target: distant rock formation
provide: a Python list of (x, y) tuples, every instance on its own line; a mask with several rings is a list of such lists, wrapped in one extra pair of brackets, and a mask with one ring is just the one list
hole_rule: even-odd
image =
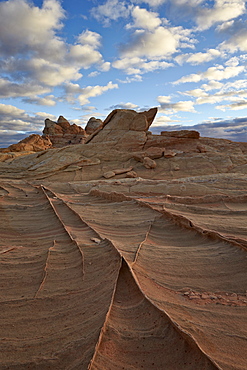
[(45, 127), (43, 131), (43, 138), (48, 136), (51, 141), (54, 148), (58, 148), (63, 147), (67, 145), (84, 143), (86, 135), (85, 130), (79, 126), (75, 124), (70, 125), (70, 123), (63, 116), (59, 116), (57, 123), (49, 119), (45, 119)]
[(89, 135), (90, 135), (98, 129), (102, 127), (103, 125), (103, 121), (100, 119), (94, 118), (96, 117), (91, 117), (87, 123), (87, 124), (85, 128), (86, 134)]
[(51, 148), (53, 144), (49, 138), (50, 137), (43, 137), (37, 134), (33, 134), (28, 137), (20, 141), (19, 143), (10, 145), (8, 148), (1, 149), (2, 154), (3, 153), (14, 152), (33, 152), (42, 151)]
[(198, 131), (192, 130), (181, 130), (177, 131), (162, 131), (161, 134), (162, 136), (171, 137), (180, 138), (184, 138), (199, 139), (200, 137), (200, 133)]

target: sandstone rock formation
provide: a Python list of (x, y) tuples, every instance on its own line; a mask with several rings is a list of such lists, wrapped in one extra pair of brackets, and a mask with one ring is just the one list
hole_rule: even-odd
[(91, 117), (87, 123), (86, 128), (85, 126), (85, 131), (87, 135), (90, 135), (98, 129), (102, 127), (103, 125), (103, 123), (101, 119), (96, 119), (95, 117)]
[(86, 137), (85, 130), (79, 126), (75, 124), (70, 125), (70, 123), (61, 115), (56, 122), (52, 121), (49, 119), (45, 119), (45, 127), (43, 131), (43, 138), (48, 136), (51, 141), (54, 148), (57, 148), (72, 144), (76, 144), (83, 143)]
[(161, 135), (164, 136), (171, 137), (182, 138), (186, 138), (199, 139), (200, 136), (199, 132), (198, 132), (194, 130), (181, 130), (177, 131), (161, 131)]
[(16, 152), (33, 152), (42, 151), (48, 149), (52, 147), (52, 143), (49, 137), (41, 137), (41, 136), (37, 134), (33, 134), (28, 137), (20, 141), (19, 143), (10, 145), (8, 148), (0, 149), (1, 153)]
[[(5, 157), (0, 164), (0, 304), (1, 342), (0, 369), (76, 369), (197, 370), (202, 369), (245, 370), (247, 354), (247, 272), (247, 143), (237, 143), (227, 140), (198, 137), (194, 134), (152, 135), (148, 131), (157, 109), (142, 113), (126, 110), (116, 110), (107, 117), (102, 126), (89, 136), (85, 144), (71, 145), (15, 157), (12, 153), (0, 153)], [(62, 119), (45, 127), (65, 132), (69, 129), (66, 121)]]

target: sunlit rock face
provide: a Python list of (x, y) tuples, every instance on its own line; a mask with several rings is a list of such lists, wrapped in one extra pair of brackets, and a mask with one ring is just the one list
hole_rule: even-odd
[[(117, 370), (121, 369), (172, 370), (246, 369), (247, 305), (246, 289), (247, 285), (247, 144), (201, 137), (196, 132), (181, 132), (152, 135), (148, 130), (158, 111), (154, 109), (140, 113), (130, 110), (115, 110), (105, 120), (82, 144), (68, 144), (65, 134), (77, 129), (61, 116), (57, 122), (46, 121), (43, 140), (53, 147), (36, 152), (0, 152), (0, 299), (1, 345), (0, 369), (66, 369)], [(53, 145), (62, 145), (63, 137), (66, 145), (58, 148)]]
[(37, 134), (33, 134), (28, 137), (20, 141), (19, 143), (10, 145), (9, 147), (4, 149), (0, 149), (0, 152), (4, 153), (13, 152), (36, 152), (45, 150), (50, 148), (53, 146), (51, 140), (47, 137), (43, 137)]
[(111, 112), (108, 116), (103, 123), (103, 125), (90, 136), (87, 138), (86, 143), (108, 143), (112, 146), (114, 145), (120, 148), (124, 148), (127, 150), (139, 150), (145, 143), (147, 139), (147, 131), (149, 127), (152, 123), (154, 119), (157, 112), (157, 108), (153, 108), (148, 111), (144, 112), (138, 113), (132, 110), (121, 109), (117, 109)]

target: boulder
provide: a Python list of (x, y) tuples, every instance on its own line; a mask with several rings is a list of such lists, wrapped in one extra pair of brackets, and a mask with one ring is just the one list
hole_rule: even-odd
[(177, 153), (175, 151), (169, 150), (165, 150), (164, 153), (164, 157), (167, 158), (171, 158), (175, 156), (176, 156)]
[(148, 157), (144, 157), (143, 161), (143, 165), (148, 169), (155, 169), (157, 165), (155, 161)]
[(163, 148), (155, 147), (149, 147), (145, 152), (145, 156), (146, 156), (152, 159), (157, 159), (162, 157), (163, 155), (164, 150)]
[(104, 173), (103, 176), (104, 177), (107, 179), (114, 177), (116, 175), (114, 171), (108, 171)]

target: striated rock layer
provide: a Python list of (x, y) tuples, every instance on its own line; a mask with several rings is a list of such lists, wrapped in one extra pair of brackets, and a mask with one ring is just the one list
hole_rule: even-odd
[(3, 152), (0, 164), (0, 316), (1, 334), (0, 369), (102, 369), (191, 370), (208, 369), (245, 370), (247, 361), (247, 192), (247, 144), (216, 139), (202, 138), (194, 132), (153, 135), (148, 132), (157, 110), (153, 109), (142, 113), (126, 110), (116, 110), (86, 139), (86, 143), (17, 156)]

